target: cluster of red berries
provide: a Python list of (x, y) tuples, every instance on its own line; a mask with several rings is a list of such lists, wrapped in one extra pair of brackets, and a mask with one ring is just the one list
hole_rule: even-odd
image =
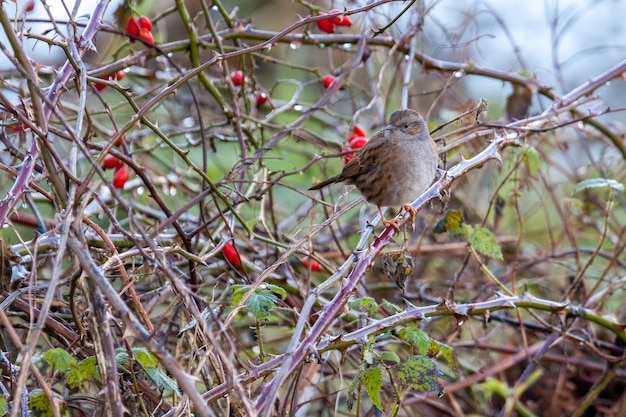
[[(348, 139), (349, 146), (342, 149), (342, 152), (359, 149), (365, 146), (368, 141), (365, 130), (361, 126), (355, 125), (353, 129), (353, 133)], [(344, 163), (348, 163), (355, 155), (352, 151), (344, 156)]]
[(128, 21), (126, 31), (131, 35), (130, 42), (134, 42), (134, 37), (141, 39), (150, 44), (154, 44), (154, 38), (152, 32), (152, 22), (147, 16), (141, 16), (137, 18), (131, 17)]
[[(100, 78), (103, 79), (111, 81), (119, 81), (123, 79), (126, 75), (126, 71), (121, 70), (116, 73), (108, 76)], [(106, 84), (96, 83), (94, 83), (94, 87), (99, 91), (100, 91), (104, 90), (107, 86)]]
[[(130, 172), (128, 168), (124, 165), (122, 161), (111, 155), (107, 155), (103, 161), (102, 168), (106, 170), (109, 169), (113, 169), (115, 170), (112, 183), (115, 189), (122, 189), (128, 180), (130, 176)], [(115, 144), (115, 146), (121, 146), (121, 140), (118, 140)]]
[[(317, 24), (320, 29), (321, 30), (327, 33), (334, 33), (335, 26), (351, 26), (352, 22), (348, 16), (340, 15), (333, 17), (317, 21)], [(334, 9), (327, 12), (330, 14), (341, 13), (342, 10)], [(326, 15), (326, 13), (322, 13), (319, 15)]]
[[(230, 79), (233, 85), (237, 87), (241, 86), (243, 84), (244, 76), (242, 70), (237, 70), (230, 73)], [(269, 98), (268, 94), (263, 92), (259, 92), (256, 96), (256, 106), (259, 107), (266, 103)]]

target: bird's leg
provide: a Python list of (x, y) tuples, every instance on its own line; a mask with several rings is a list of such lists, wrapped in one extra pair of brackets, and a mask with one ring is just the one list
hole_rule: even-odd
[(381, 206), (377, 206), (381, 219), (381, 221), (385, 227), (387, 227), (391, 226), (397, 231), (399, 231), (398, 220), (395, 219), (391, 220), (387, 220), (384, 216)]
[(416, 217), (416, 209), (414, 208), (410, 205), (404, 205), (403, 208), (405, 210), (409, 213), (410, 217), (411, 224), (412, 224), (414, 228), (414, 225)]

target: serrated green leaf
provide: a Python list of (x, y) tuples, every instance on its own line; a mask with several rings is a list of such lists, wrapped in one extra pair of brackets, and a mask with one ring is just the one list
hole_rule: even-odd
[(437, 378), (443, 375), (439, 371), (435, 363), (428, 357), (420, 355), (416, 355), (409, 358), (406, 363), (399, 368), (398, 372), (398, 376), (403, 383), (419, 391), (431, 391), (436, 390), (441, 391), (442, 389), (441, 385), (437, 382)]
[(158, 387), (167, 390), (174, 391), (180, 395), (180, 391), (176, 381), (171, 378), (160, 368), (156, 367), (148, 368), (147, 367), (146, 371), (149, 376)]
[(407, 326), (399, 331), (398, 333), (401, 339), (406, 341), (417, 348), (419, 353), (424, 356), (430, 350), (431, 346), (431, 339), (428, 334), (414, 326)]
[(401, 361), (400, 357), (394, 352), (390, 351), (382, 351), (379, 353), (380, 361), (384, 363), (388, 366), (394, 366), (400, 363)]
[(246, 305), (250, 310), (257, 320), (266, 320), (269, 316), (272, 309), (275, 305), (277, 299), (273, 292), (269, 290), (258, 288), (250, 297)]
[(362, 371), (360, 368), (352, 381), (351, 381), (350, 385), (346, 394), (346, 403), (348, 410), (352, 410), (354, 403), (357, 399), (359, 388), (361, 384), (362, 376)]
[(78, 366), (78, 370), (81, 376), (82, 380), (93, 380), (98, 379), (99, 371), (97, 365), (97, 360), (95, 356), (90, 356), (79, 362)]
[(232, 285), (231, 290), (233, 293), (231, 297), (231, 306), (235, 307), (239, 304), (243, 297), (252, 287), (251, 285)]
[(371, 350), (369, 349), (363, 353), (363, 362), (368, 363), (366, 364), (372, 365), (374, 362), (374, 356)]
[(448, 345), (437, 341), (431, 338), (432, 343), (431, 345), (431, 349), (433, 356), (437, 355), (438, 353), (442, 354), (448, 363), (448, 367), (454, 372), (456, 368), (452, 355), (452, 348)]
[(29, 407), (30, 411), (36, 411), (40, 412), (43, 417), (52, 416), (53, 414), (51, 406), (45, 394), (42, 389), (34, 389), (29, 392), (29, 401), (28, 399)]
[[(256, 288), (247, 301), (246, 306), (255, 317), (258, 320), (264, 320), (268, 318), (271, 310), (275, 305), (277, 298), (275, 294), (279, 294), (282, 298), (286, 297), (286, 291), (282, 288), (278, 286), (265, 283)], [(231, 298), (231, 306), (235, 306), (239, 304), (245, 295), (251, 290), (252, 286), (250, 285), (234, 285), (230, 288), (233, 290), (233, 294)]]
[(494, 234), (490, 230), (479, 225), (476, 225), (467, 235), (466, 240), (475, 250), (484, 255), (501, 261), (503, 258), (500, 246)]
[(72, 365), (76, 365), (77, 360), (66, 351), (61, 348), (56, 348), (45, 351), (44, 357), (48, 364), (60, 373), (64, 373), (68, 371)]
[(522, 148), (523, 156), (523, 161), (531, 175), (535, 175), (538, 170), (540, 162), (539, 154), (535, 148), (528, 144), (524, 144)]
[(351, 298), (348, 302), (348, 306), (349, 308), (357, 310), (361, 312), (367, 312), (368, 316), (374, 314), (378, 309), (378, 305), (374, 299), (370, 297), (365, 297), (361, 298)]
[(380, 396), (380, 392), (382, 387), (382, 372), (380, 368), (376, 367), (371, 368), (366, 370), (363, 374), (363, 383), (370, 399), (377, 408), (382, 411), (383, 409), (381, 402)]
[(392, 315), (400, 313), (404, 311), (405, 310), (401, 308), (395, 304), (394, 304), (390, 302), (385, 299), (383, 299), (381, 305), (384, 310), (388, 313)]
[(279, 295), (283, 301), (286, 299), (287, 293), (285, 289), (277, 285), (272, 284), (268, 283), (264, 283), (263, 286), (274, 293)]
[(79, 369), (79, 366), (75, 364), (71, 366), (67, 374), (66, 385), (71, 389), (75, 389), (81, 386), (83, 379)]
[(153, 368), (158, 366), (158, 359), (151, 352), (146, 349), (142, 347), (132, 348), (133, 353), (140, 364), (146, 369)]
[(589, 188), (609, 188), (614, 190), (618, 192), (624, 192), (624, 185), (619, 182), (612, 179), (600, 178), (592, 178), (579, 182), (574, 188), (573, 193), (577, 193)]
[(116, 349), (116, 363), (118, 366), (122, 366), (127, 364), (129, 360), (129, 354), (124, 350), (120, 349)]

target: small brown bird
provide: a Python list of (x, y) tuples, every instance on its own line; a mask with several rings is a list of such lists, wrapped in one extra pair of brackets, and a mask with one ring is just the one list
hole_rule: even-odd
[(384, 227), (392, 226), (397, 229), (397, 220), (386, 220), (380, 206), (403, 206), (414, 218), (415, 210), (408, 204), (420, 196), (435, 178), (438, 161), (438, 154), (436, 145), (430, 136), (425, 121), (419, 113), (410, 109), (396, 111), (391, 115), (389, 124), (369, 140), (344, 167), (340, 174), (312, 186), (309, 190), (317, 190), (330, 184), (344, 181), (349, 184), (354, 184), (368, 202), (377, 205)]

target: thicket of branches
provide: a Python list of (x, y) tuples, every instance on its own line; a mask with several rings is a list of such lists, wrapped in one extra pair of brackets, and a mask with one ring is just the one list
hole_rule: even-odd
[[(624, 79), (626, 60), (595, 75), (573, 89), (544, 83), (527, 68), (492, 68), (474, 64), (454, 42), (454, 29), (448, 29), (450, 44), (440, 50), (428, 38), (430, 4), (378, 1), (329, 13), (330, 4), (280, 1), (253, 10), (232, 2), (170, 2), (141, 13), (127, 4), (118, 10), (115, 23), (101, 21), (108, 2), (97, 4), (87, 20), (58, 19), (55, 35), (24, 30), (29, 18), (0, 13), (8, 44), (1, 49), (15, 65), (1, 84), (2, 140), (0, 222), (2, 229), (0, 325), (0, 410), (17, 417), (31, 411), (43, 415), (313, 415), (625, 415), (624, 381), (626, 234), (623, 187), (626, 155), (620, 109), (604, 105), (604, 94)], [(373, 135), (395, 108), (411, 107), (426, 115), (441, 152), (439, 179), (412, 205), (419, 210), (414, 227), (404, 215), (402, 230), (384, 229), (356, 191), (339, 184), (320, 192), (306, 191), (316, 181), (339, 172), (356, 126)], [(61, 47), (66, 55), (60, 67), (34, 66), (22, 41), (29, 37)], [(469, 95), (467, 85), (477, 79), (492, 79), (513, 92), (504, 103)], [(150, 15), (154, 40), (128, 32), (127, 20)], [(352, 26), (331, 25), (333, 34), (320, 30), (319, 21), (348, 18)], [(103, 169), (107, 156), (117, 169)], [(131, 174), (126, 181), (118, 177), (124, 168)]]

